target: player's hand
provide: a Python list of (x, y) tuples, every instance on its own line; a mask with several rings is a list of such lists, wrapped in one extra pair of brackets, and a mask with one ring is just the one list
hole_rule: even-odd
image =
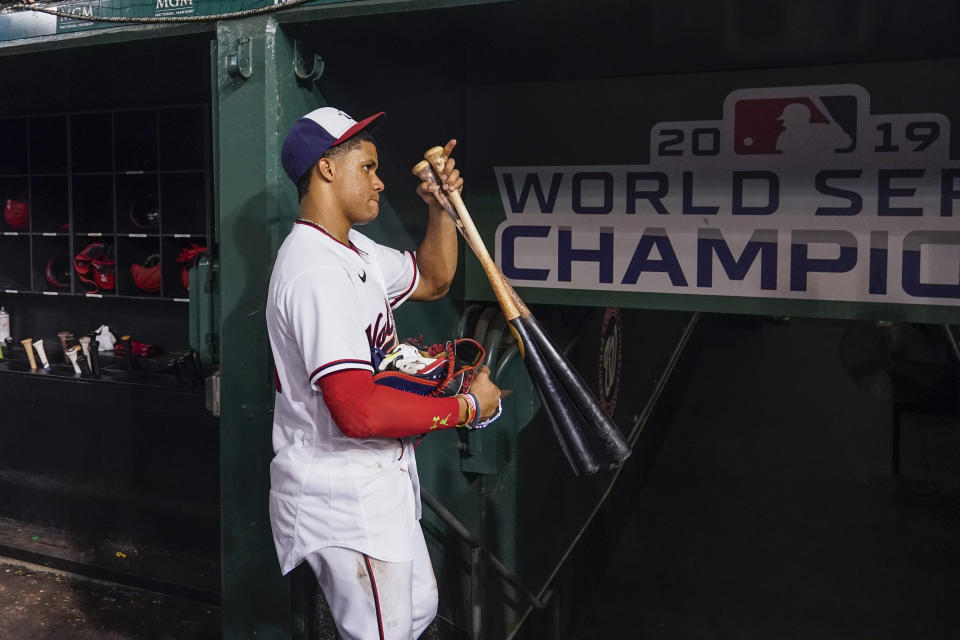
[(459, 170), (455, 169), (455, 162), (451, 155), (453, 150), (457, 143), (455, 139), (451, 139), (444, 147), (444, 154), (447, 158), (446, 164), (439, 176), (441, 183), (439, 187), (427, 182), (421, 182), (416, 191), (424, 201), (431, 207), (439, 209), (441, 207), (433, 194), (439, 189), (448, 193), (452, 191), (462, 191), (463, 187), (463, 180), (460, 175)]
[(472, 382), (470, 387), (470, 391), (477, 399), (479, 406), (478, 412), (480, 420), (486, 419), (494, 415), (497, 411), (501, 395), (501, 391), (489, 378), (490, 368), (484, 365), (478, 369), (477, 373)]

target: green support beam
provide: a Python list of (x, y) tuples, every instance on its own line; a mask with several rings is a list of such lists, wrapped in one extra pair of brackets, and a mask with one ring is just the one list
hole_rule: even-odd
[[(214, 123), (216, 152), (218, 233), (220, 250), (222, 398), (221, 437), (222, 610), (223, 638), (290, 638), (294, 633), (289, 579), (281, 578), (273, 549), (267, 505), (273, 398), (269, 345), (265, 328), (264, 307), (273, 257), (297, 210), (295, 192), (287, 186), (279, 161), (282, 136), (294, 119), (321, 101), (311, 84), (297, 81), (293, 68), (293, 43), (279, 30), (272, 16), (218, 24), (215, 58)], [(249, 57), (249, 77), (231, 72), (229, 62), (232, 56)]]

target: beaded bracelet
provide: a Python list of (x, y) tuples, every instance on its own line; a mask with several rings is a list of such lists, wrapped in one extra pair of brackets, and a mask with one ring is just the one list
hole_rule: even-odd
[(498, 408), (494, 415), (489, 418), (485, 420), (479, 421), (467, 428), (476, 429), (480, 429), (484, 428), (496, 420), (501, 416), (502, 412), (502, 400), (498, 399)]
[(459, 394), (458, 397), (463, 397), (467, 404), (467, 416), (465, 422), (457, 425), (469, 429), (482, 429), (500, 417), (502, 413), (502, 402), (499, 398), (497, 410), (494, 415), (485, 420), (479, 420), (479, 402), (475, 395), (471, 393)]

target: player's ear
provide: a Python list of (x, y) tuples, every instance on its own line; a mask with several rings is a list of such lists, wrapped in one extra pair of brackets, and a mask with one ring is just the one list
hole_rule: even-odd
[(334, 176), (334, 167), (329, 157), (324, 157), (319, 159), (315, 165), (315, 169), (319, 172), (322, 178), (328, 182), (333, 180)]

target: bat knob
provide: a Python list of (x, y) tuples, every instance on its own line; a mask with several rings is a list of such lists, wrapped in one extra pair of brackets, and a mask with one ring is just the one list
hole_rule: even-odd
[(430, 163), (426, 160), (422, 160), (413, 167), (412, 172), (414, 175), (420, 177), (423, 172), (431, 169)]
[(80, 369), (81, 375), (86, 376), (92, 375), (92, 370), (89, 363), (89, 359), (87, 357), (83, 352), (81, 347), (78, 352), (76, 357), (78, 365)]
[(132, 370), (134, 367), (134, 363), (132, 347), (132, 340), (130, 335), (126, 334), (121, 337), (121, 342), (124, 346), (126, 352), (127, 368), (128, 370)]
[(424, 157), (426, 160), (430, 160), (434, 157), (440, 155), (440, 156), (444, 155), (444, 148), (440, 146), (436, 146), (429, 149), (424, 153)]
[(438, 172), (442, 170), (446, 163), (446, 158), (444, 152), (444, 147), (436, 146), (425, 152), (424, 157)]

